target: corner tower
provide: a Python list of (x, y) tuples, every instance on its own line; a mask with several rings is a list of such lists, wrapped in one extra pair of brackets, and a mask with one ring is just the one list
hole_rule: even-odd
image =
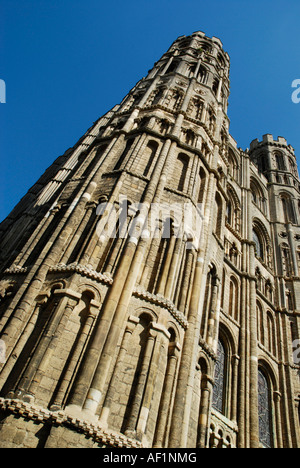
[[(221, 41), (198, 32), (189, 37), (180, 37), (124, 99), (91, 127), (76, 145), (55, 161), (1, 225), (1, 338), (6, 350), (0, 379), (3, 411), (12, 408), (2, 428), (15, 424), (13, 413), (36, 414), (43, 428), (51, 421), (60, 419), (60, 428), (54, 426), (49, 433), (43, 429), (44, 446), (51, 447), (63, 443), (72, 445), (73, 431), (94, 427), (90, 444), (99, 442), (103, 445), (152, 446), (207, 445), (208, 431), (206, 424), (199, 432), (191, 419), (191, 387), (186, 387), (187, 380), (193, 380), (199, 356), (201, 309), (199, 305), (205, 301), (203, 278), (211, 270), (213, 283), (218, 282), (216, 267), (207, 259), (213, 224), (221, 234), (226, 222), (214, 212), (214, 200), (219, 204), (219, 213), (225, 202), (224, 193), (214, 195), (221, 178), (222, 166), (226, 169), (229, 124), (226, 112), (229, 92), (229, 56), (223, 51)], [(209, 350), (207, 358), (212, 368), (217, 346), (217, 315), (209, 306), (213, 318), (206, 332)], [(198, 396), (198, 410), (210, 414), (204, 391), (202, 407)], [(203, 373), (203, 385), (211, 390), (211, 379)], [(109, 432), (104, 441), (102, 429)]]

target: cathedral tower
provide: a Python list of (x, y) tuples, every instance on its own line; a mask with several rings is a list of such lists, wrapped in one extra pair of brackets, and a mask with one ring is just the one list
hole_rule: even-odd
[(197, 32), (188, 37), (180, 37), (124, 99), (91, 127), (76, 145), (55, 161), (0, 226), (0, 341), (2, 353), (0, 381), (0, 447), (178, 447), (299, 447), (299, 363), (292, 344), (299, 341), (300, 185), (294, 151), (282, 137), (276, 141), (269, 135), (251, 143), (250, 150), (242, 151), (229, 134), (228, 104), (230, 63), (219, 39)]

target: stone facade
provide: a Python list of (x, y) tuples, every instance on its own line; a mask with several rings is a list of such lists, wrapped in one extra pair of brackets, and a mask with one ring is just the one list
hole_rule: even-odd
[(300, 447), (299, 414), (300, 384), (299, 378), (300, 284), (300, 184), (294, 150), (281, 136), (276, 141), (270, 134), (253, 141), (246, 151), (241, 150), (230, 135), (227, 108), (229, 93), (229, 58), (219, 39), (198, 32), (189, 37), (180, 37), (120, 104), (99, 119), (73, 147), (55, 161), (0, 226), (0, 325), (2, 352), (0, 382), (0, 447), (26, 448), (89, 447), (219, 448)]

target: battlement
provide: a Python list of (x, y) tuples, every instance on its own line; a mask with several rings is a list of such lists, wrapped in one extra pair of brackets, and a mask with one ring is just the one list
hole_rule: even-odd
[(262, 136), (262, 141), (259, 141), (259, 139), (256, 139), (251, 142), (250, 147), (250, 152), (258, 148), (262, 147), (266, 145), (271, 145), (279, 147), (286, 147), (289, 151), (290, 153), (294, 155), (294, 149), (291, 145), (287, 143), (287, 141), (284, 137), (278, 136), (277, 140), (275, 140), (272, 134), (266, 134)]

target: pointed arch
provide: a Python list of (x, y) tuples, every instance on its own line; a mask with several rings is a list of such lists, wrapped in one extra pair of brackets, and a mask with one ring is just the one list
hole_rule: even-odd
[(267, 230), (265, 226), (259, 219), (255, 218), (253, 221), (253, 240), (255, 244), (255, 252), (257, 257), (269, 267), (272, 268), (272, 256), (273, 252), (270, 237)]
[(222, 199), (219, 193), (217, 191), (215, 198), (216, 205), (215, 222), (215, 229), (214, 231), (216, 235), (220, 238), (221, 238), (222, 228), (223, 208), (223, 204)]
[(263, 307), (259, 301), (258, 300), (256, 304), (257, 320), (257, 332), (258, 342), (259, 340), (262, 345), (265, 345), (265, 332), (264, 315), (264, 311)]
[(286, 224), (290, 223), (295, 224), (296, 222), (296, 217), (294, 203), (290, 194), (286, 192), (281, 192), (280, 194), (280, 198), (282, 206), (283, 216), (284, 219)]
[(229, 302), (229, 315), (237, 321), (239, 316), (239, 287), (237, 279), (232, 275), (230, 278)]
[(250, 184), (250, 188), (252, 195), (252, 200), (255, 205), (265, 214), (266, 214), (266, 206), (267, 194), (266, 194), (264, 189), (261, 184), (256, 178), (252, 177), (251, 176)]
[(240, 224), (241, 210), (241, 206), (239, 198), (236, 192), (231, 185), (230, 186), (229, 184), (227, 193), (228, 197), (227, 208), (227, 217), (226, 221), (236, 232), (240, 232)]

